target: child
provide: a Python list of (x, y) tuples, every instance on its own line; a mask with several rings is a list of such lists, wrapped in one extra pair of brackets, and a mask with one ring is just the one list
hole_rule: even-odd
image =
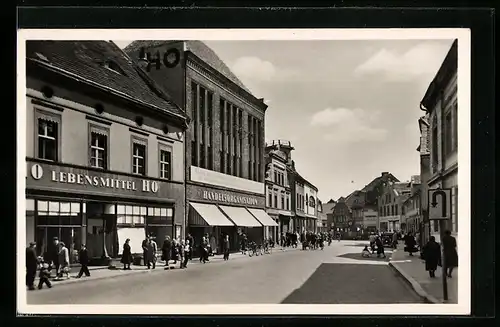
[(49, 279), (51, 272), (51, 268), (50, 264), (44, 261), (42, 257), (38, 257), (40, 270), (39, 275), (39, 280), (38, 289), (42, 289), (44, 282), (49, 288), (53, 287)]
[(367, 258), (368, 256), (369, 258), (371, 254), (369, 250), (368, 251), (368, 246), (365, 246), (362, 252), (362, 257)]

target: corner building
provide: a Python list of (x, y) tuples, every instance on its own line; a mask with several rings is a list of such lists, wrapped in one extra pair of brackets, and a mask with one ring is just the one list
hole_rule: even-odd
[(64, 242), (70, 251), (71, 264), (77, 261), (76, 254), (82, 243), (87, 245), (92, 264), (105, 265), (121, 255), (123, 242), (129, 237), (133, 253), (142, 253), (141, 242), (148, 233), (161, 240), (167, 235), (174, 237), (180, 234), (183, 227), (185, 212), (183, 133), (187, 126), (185, 113), (114, 43), (102, 41), (27, 41), (26, 49), (26, 242), (37, 241), (37, 254), (42, 255), (50, 249), (54, 236)]
[[(186, 137), (185, 151), (186, 205), (187, 232), (194, 237), (196, 245), (200, 243), (202, 236), (207, 233), (215, 237), (219, 251), (223, 235), (229, 235), (233, 250), (239, 249), (240, 234), (245, 233), (249, 239), (258, 241), (262, 239), (265, 226), (273, 226), (274, 222), (265, 212), (264, 173), (264, 134), (265, 114), (267, 107), (263, 100), (255, 97), (239, 80), (213, 51), (201, 41), (134, 41), (125, 50), (133, 59), (139, 61), (149, 58), (149, 63), (154, 62), (148, 74), (169, 93), (177, 104), (185, 109), (191, 121)], [(157, 62), (161, 69), (156, 69)]]

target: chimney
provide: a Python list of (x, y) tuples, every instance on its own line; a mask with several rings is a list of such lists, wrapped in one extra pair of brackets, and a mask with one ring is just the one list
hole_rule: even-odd
[(385, 176), (389, 174), (389, 172), (383, 172), (382, 171), (381, 176)]

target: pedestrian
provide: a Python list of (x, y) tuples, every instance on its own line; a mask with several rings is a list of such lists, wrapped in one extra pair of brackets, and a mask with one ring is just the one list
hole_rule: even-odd
[(397, 249), (398, 241), (398, 233), (394, 232), (392, 236), (392, 245), (393, 249)]
[(210, 245), (208, 236), (207, 236), (205, 237), (204, 237), (202, 246), (203, 248), (203, 252), (202, 250), (203, 257), (202, 262), (204, 263), (209, 262)]
[(43, 288), (43, 284), (46, 284), (48, 288), (52, 287), (51, 281), (50, 283), (51, 266), (50, 262), (47, 262), (41, 257), (38, 258), (39, 262), (39, 267), (40, 271), (39, 274), (39, 278), (38, 289), (42, 289)]
[(383, 258), (387, 258), (386, 257), (384, 249), (384, 246), (382, 241), (380, 237), (378, 235), (376, 238), (377, 253), (377, 257), (380, 258), (380, 256), (383, 256)]
[(172, 250), (172, 241), (170, 240), (170, 236), (167, 235), (162, 245), (162, 256), (161, 258), (164, 262), (165, 260), (165, 269), (169, 269), (169, 263), (171, 258)]
[(185, 241), (184, 252), (184, 268), (187, 268), (187, 265), (190, 259), (191, 255), (192, 248), (189, 240), (187, 240)]
[(435, 271), (437, 270), (437, 266), (441, 264), (441, 249), (439, 244), (435, 242), (435, 237), (431, 235), (429, 240), (422, 250), (423, 257), (425, 261), (425, 267), (426, 271), (428, 271), (431, 278), (435, 278)]
[(370, 233), (369, 240), (369, 244), (372, 254), (375, 253), (375, 240), (376, 238), (374, 233), (372, 233), (374, 232)]
[(456, 239), (451, 235), (451, 231), (447, 230), (443, 233), (446, 234), (443, 236), (442, 243), (444, 255), (444, 267), (448, 278), (452, 278), (452, 273), (454, 268), (458, 266), (458, 259), (457, 246)]
[(150, 264), (148, 261), (148, 245), (150, 241), (150, 239), (148, 235), (142, 242), (142, 245), (141, 245), (143, 252), (143, 256), (144, 266), (150, 266)]
[(62, 278), (65, 275), (66, 278), (69, 278), (69, 251), (66, 246), (64, 242), (59, 242), (59, 250), (58, 257), (59, 269), (59, 273), (58, 277)]
[(172, 256), (173, 264), (175, 265), (179, 259), (179, 252), (178, 241), (175, 239), (173, 239), (172, 244)]
[(405, 241), (405, 246), (404, 251), (409, 253), (410, 256), (413, 256), (413, 253), (418, 251), (417, 250), (415, 246), (416, 246), (416, 242), (414, 237), (411, 232), (406, 235), (405, 236), (404, 243)]
[(361, 253), (363, 258), (371, 257), (370, 256), (371, 254), (369, 250), (368, 251), (368, 246), (365, 246)]
[(81, 278), (84, 273), (87, 277), (90, 277), (90, 273), (88, 267), (89, 262), (89, 258), (88, 251), (85, 244), (81, 244), (81, 248), (79, 251), (79, 259), (81, 266), (81, 268), (77, 276), (77, 278)]
[(124, 266), (123, 270), (131, 270), (130, 266), (132, 261), (132, 256), (130, 242), (130, 240), (131, 239), (127, 238), (123, 246), (123, 248), (121, 262)]
[(36, 253), (36, 243), (31, 241), (29, 245), (26, 249), (26, 285), (30, 291), (35, 289), (34, 284), (35, 279), (38, 265), (39, 263)]
[(230, 246), (229, 235), (225, 235), (225, 237), (223, 241), (223, 257), (224, 261), (228, 261), (230, 252)]
[(189, 242), (190, 248), (189, 260), (191, 261), (192, 259), (193, 252), (193, 248), (195, 244), (193, 236), (189, 233), (188, 234), (186, 238), (186, 242)]
[(48, 256), (49, 258), (49, 263), (50, 261), (55, 269), (56, 278), (57, 277), (58, 277), (60, 273), (59, 252), (60, 248), (59, 245), (59, 241), (58, 237), (54, 237), (53, 239), (53, 243), (52, 247), (48, 250), (49, 254)]
[(152, 269), (155, 269), (156, 267), (157, 257), (158, 247), (154, 237), (152, 235), (150, 238), (150, 242), (148, 250), (150, 251), (152, 267)]
[(210, 238), (210, 243), (209, 241), (210, 247), (210, 255), (213, 256), (217, 254), (217, 248), (218, 250), (217, 244), (217, 240), (214, 234), (212, 234), (212, 236)]

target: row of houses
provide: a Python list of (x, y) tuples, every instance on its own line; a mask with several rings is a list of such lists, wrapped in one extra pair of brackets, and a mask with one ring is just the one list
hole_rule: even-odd
[(388, 232), (400, 231), (418, 233), (421, 237), (422, 242), (426, 242), (431, 235), (440, 240), (440, 231), (438, 221), (428, 219), (428, 189), (446, 188), (451, 190), (451, 217), (444, 226), (455, 236), (458, 232), (458, 162), (457, 158), (458, 142), (457, 72), (457, 40), (455, 40), (436, 75), (430, 84), (420, 104), (420, 108), (425, 114), (417, 121), (420, 132), (420, 140), (417, 149), (420, 155), (420, 174), (411, 177), (409, 181), (401, 182), (390, 173), (384, 172), (361, 190), (357, 190), (346, 197), (328, 201), (324, 206), (328, 228), (343, 232), (355, 233), (375, 231)]
[(86, 243), (91, 257), (106, 260), (120, 256), (124, 240), (130, 239), (133, 252), (141, 252), (141, 243), (146, 235), (154, 235), (160, 242), (166, 237), (183, 238), (189, 233), (198, 241), (207, 233), (219, 238), (229, 234), (233, 249), (237, 249), (242, 233), (253, 239), (303, 228), (315, 228), (321, 205), (317, 198), (317, 188), (299, 175), (290, 159), (291, 145), (265, 143), (265, 114), (268, 107), (262, 98), (255, 97), (208, 46), (199, 41), (134, 41), (123, 50), (111, 41), (27, 41), (26, 49), (26, 242), (36, 241), (38, 253), (45, 253), (56, 236), (73, 251)]

